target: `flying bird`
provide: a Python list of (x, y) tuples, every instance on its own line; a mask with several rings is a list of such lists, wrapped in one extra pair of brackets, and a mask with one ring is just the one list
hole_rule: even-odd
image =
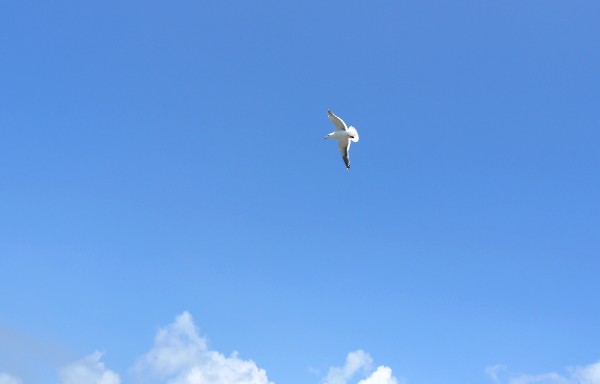
[(351, 141), (355, 142), (359, 142), (359, 136), (357, 131), (353, 126), (348, 127), (343, 120), (334, 114), (333, 114), (331, 110), (328, 110), (328, 117), (334, 125), (335, 129), (333, 132), (324, 137), (324, 139), (332, 138), (338, 140), (338, 147), (343, 159), (347, 169), (349, 170), (350, 168), (349, 152)]

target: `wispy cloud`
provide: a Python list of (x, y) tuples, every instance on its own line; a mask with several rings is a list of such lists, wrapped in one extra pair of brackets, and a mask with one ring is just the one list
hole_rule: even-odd
[(100, 361), (103, 353), (97, 352), (92, 354), (68, 365), (64, 367), (60, 370), (61, 384), (120, 384), (120, 379), (119, 375), (105, 367), (105, 364)]
[(0, 371), (0, 384), (22, 384), (22, 381), (19, 379), (15, 377), (5, 373), (1, 373)]
[(366, 371), (372, 363), (372, 359), (369, 354), (361, 350), (356, 350), (358, 351), (350, 352), (347, 356), (346, 361), (343, 367), (331, 367), (325, 380), (325, 384), (345, 384), (357, 373), (362, 370)]
[(600, 360), (596, 363), (584, 366), (580, 366), (567, 368), (566, 373), (562, 374), (556, 372), (552, 372), (537, 374), (517, 374), (509, 372), (507, 368), (501, 365), (497, 365), (486, 368), (486, 373), (491, 380), (498, 384), (589, 384), (600, 384)]
[[(362, 350), (357, 350), (348, 354), (344, 366), (340, 367), (331, 367), (325, 380), (325, 384), (346, 384), (359, 373), (367, 374), (371, 371), (371, 367), (373, 360), (369, 354)], [(397, 379), (392, 375), (392, 371), (389, 367), (383, 366), (379, 366), (376, 370), (372, 372), (365, 378), (359, 381), (359, 384), (397, 384)]]
[(600, 360), (594, 364), (592, 364), (582, 367), (578, 367), (571, 369), (573, 377), (575, 377), (578, 382), (582, 384), (600, 384)]
[(240, 359), (236, 353), (228, 357), (218, 352), (208, 348), (206, 340), (200, 336), (191, 316), (187, 311), (176, 317), (174, 322), (158, 332), (152, 349), (138, 360), (134, 368), (135, 374), (145, 383), (158, 380), (172, 384), (219, 384), (223, 383), (242, 384), (269, 384), (265, 370), (258, 368), (253, 361)]
[(502, 372), (506, 370), (505, 366), (500, 364), (496, 364), (496, 365), (486, 367), (485, 372), (488, 377), (495, 383), (501, 383), (501, 381), (500, 377), (502, 374)]

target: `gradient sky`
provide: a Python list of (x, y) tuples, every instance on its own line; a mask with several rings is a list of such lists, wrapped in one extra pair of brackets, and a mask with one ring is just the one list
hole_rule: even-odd
[[(600, 383), (600, 48), (599, 1), (256, 1), (56, 1), (3, 1), (0, 10), (0, 384), (198, 383), (355, 384), (512, 383)], [(333, 128), (326, 115), (328, 107), (359, 131), (361, 140), (351, 147), (352, 170), (346, 171), (334, 142), (321, 139)], [(219, 373), (211, 379), (198, 378), (208, 370)]]

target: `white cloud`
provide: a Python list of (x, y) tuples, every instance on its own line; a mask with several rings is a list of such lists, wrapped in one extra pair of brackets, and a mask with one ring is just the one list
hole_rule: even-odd
[(352, 378), (359, 370), (367, 370), (370, 366), (372, 362), (370, 355), (362, 350), (358, 350), (348, 353), (344, 367), (331, 367), (325, 380), (325, 384), (346, 384), (348, 380)]
[(103, 355), (99, 351), (92, 354), (66, 366), (60, 370), (61, 384), (120, 384), (120, 379), (118, 374), (106, 368), (104, 364), (100, 360)]
[(229, 358), (216, 351), (209, 350), (205, 339), (198, 335), (198, 331), (189, 313), (185, 312), (176, 318), (174, 322), (158, 332), (153, 348), (137, 361), (134, 370), (143, 382), (159, 380), (171, 384), (219, 384), (223, 383), (238, 384), (269, 384), (266, 373), (263, 369), (259, 369), (253, 361), (240, 359), (235, 352)]
[[(260, 369), (253, 361), (239, 358), (236, 351), (228, 357), (217, 351), (209, 349), (206, 339), (200, 336), (189, 312), (185, 312), (175, 318), (174, 322), (158, 331), (151, 349), (139, 358), (131, 370), (133, 378), (144, 384), (271, 384), (264, 369)], [(348, 354), (343, 366), (330, 368), (326, 377), (323, 381), (327, 384), (398, 384), (399, 380), (393, 376), (391, 368), (382, 365), (373, 370), (372, 366), (373, 360), (369, 354), (362, 350), (356, 350)], [(107, 368), (102, 361), (102, 353), (96, 351), (90, 355), (67, 365), (59, 370), (60, 384), (121, 384), (121, 378), (117, 373)], [(582, 378), (580, 384), (600, 384), (596, 380), (600, 368), (595, 370), (585, 367), (573, 371), (573, 375)], [(0, 384), (25, 384), (19, 378), (0, 372)]]
[(577, 383), (584, 384), (600, 384), (600, 360), (594, 364), (591, 364), (583, 367), (579, 367), (571, 368), (571, 372)]
[[(574, 367), (568, 368), (566, 374), (561, 374), (553, 372), (538, 374), (514, 374), (508, 373), (506, 368), (502, 365), (498, 365), (486, 368), (486, 373), (495, 383), (500, 384), (506, 383), (511, 384), (600, 384), (600, 361), (586, 366)], [(506, 376), (505, 380), (501, 376)]]
[(19, 379), (15, 377), (5, 373), (1, 373), (0, 371), (0, 384), (22, 384), (22, 381)]
[[(357, 373), (362, 372), (366, 373), (370, 370), (373, 360), (370, 355), (362, 350), (357, 350), (348, 354), (344, 367), (331, 367), (325, 380), (325, 384), (345, 384), (354, 377)], [(392, 370), (388, 367), (384, 366), (380, 366), (368, 376), (357, 384), (397, 384), (398, 382), (396, 378), (392, 375)]]
[(362, 380), (357, 384), (397, 384), (398, 382), (396, 378), (392, 374), (392, 369), (386, 366), (380, 366), (367, 378)]

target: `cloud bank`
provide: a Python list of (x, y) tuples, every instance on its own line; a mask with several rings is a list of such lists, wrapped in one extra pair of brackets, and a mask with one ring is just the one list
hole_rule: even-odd
[[(269, 381), (265, 370), (260, 368), (251, 360), (241, 359), (236, 352), (228, 356), (210, 349), (205, 338), (201, 337), (189, 313), (185, 312), (175, 318), (172, 323), (158, 331), (151, 349), (138, 359), (131, 370), (134, 379), (143, 384), (274, 384)], [(553, 372), (537, 374), (512, 373), (504, 365), (497, 365), (486, 368), (486, 373), (492, 383), (499, 384), (600, 384), (600, 361), (592, 364), (567, 368), (564, 373)], [(373, 358), (364, 350), (356, 350), (348, 354), (342, 366), (331, 367), (322, 381), (323, 384), (399, 384), (405, 382), (394, 376), (391, 368), (381, 364), (373, 370)], [(58, 372), (61, 384), (121, 384), (120, 375), (105, 366), (102, 360), (102, 352), (95, 352), (62, 368)], [(0, 384), (25, 384), (21, 379), (8, 373), (0, 372)]]
[(497, 365), (486, 368), (486, 372), (489, 378), (494, 382), (498, 384), (588, 384), (600, 384), (600, 360), (598, 362), (588, 365), (567, 368), (567, 374), (561, 374), (553, 372), (538, 374), (518, 374), (510, 373), (503, 365)]

